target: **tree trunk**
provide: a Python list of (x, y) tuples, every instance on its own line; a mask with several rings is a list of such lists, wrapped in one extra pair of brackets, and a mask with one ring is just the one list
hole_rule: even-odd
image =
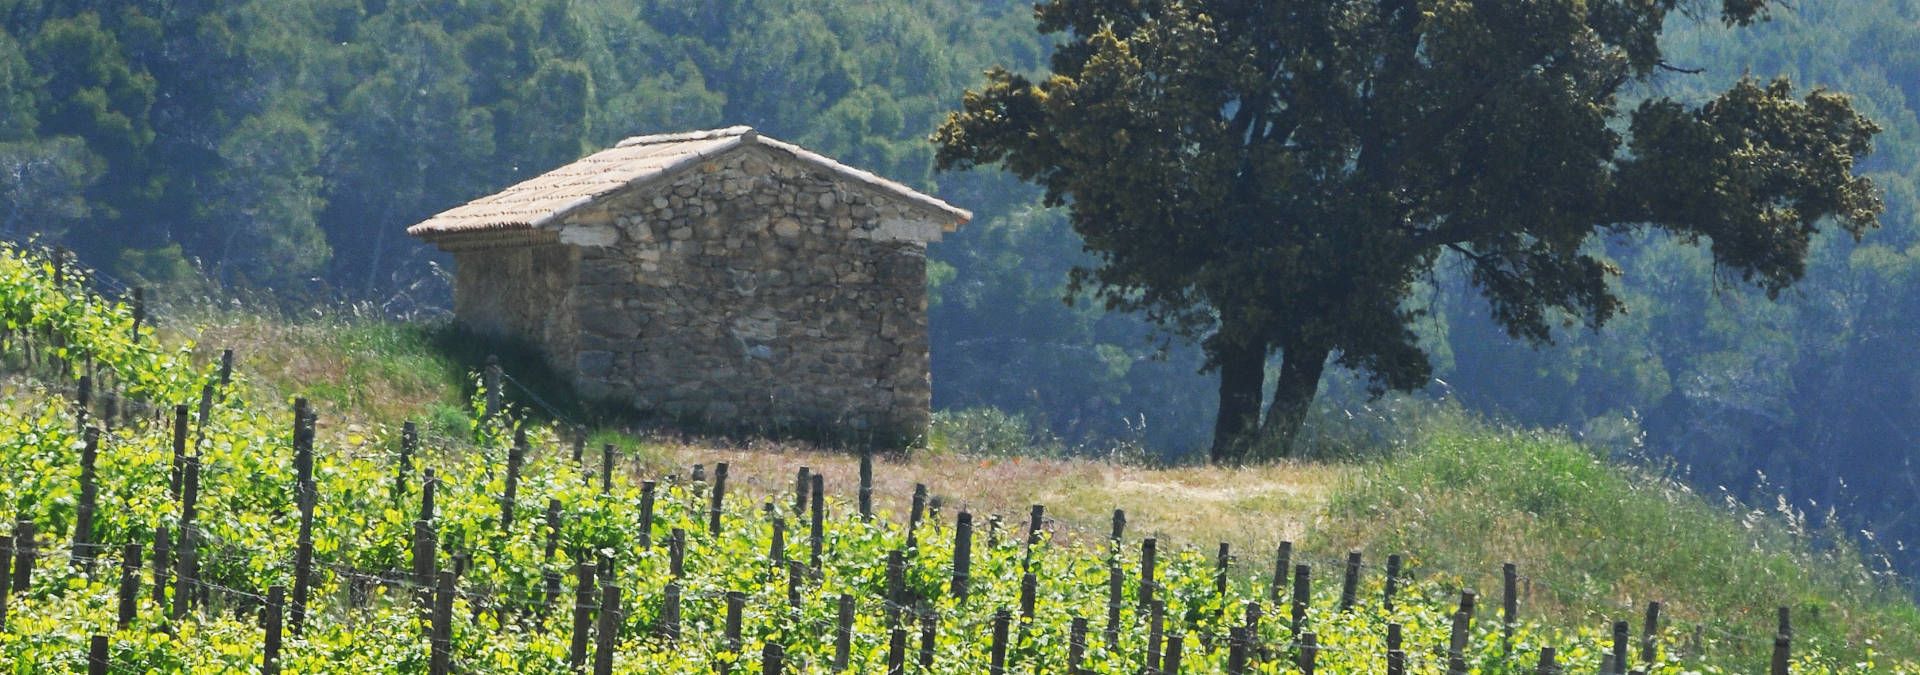
[(1220, 374), (1219, 407), (1210, 459), (1218, 465), (1243, 462), (1255, 437), (1262, 397), (1266, 351), (1265, 344), (1232, 344), (1216, 341), (1213, 351)]
[(1330, 349), (1320, 346), (1294, 345), (1283, 348), (1282, 365), (1274, 395), (1261, 430), (1263, 449), (1274, 457), (1287, 457), (1293, 454), (1295, 440), (1315, 397)]

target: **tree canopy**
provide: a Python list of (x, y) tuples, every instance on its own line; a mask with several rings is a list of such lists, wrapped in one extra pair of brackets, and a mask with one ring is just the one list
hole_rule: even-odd
[[(1053, 0), (1035, 8), (1041, 33), (1062, 37), (1043, 79), (996, 67), (935, 133), (942, 169), (997, 164), (1044, 189), (1049, 204), (1063, 205), (1096, 261), (1073, 271), (1073, 281), (1112, 309), (1140, 312), (1167, 331), (1200, 341), (1221, 382), (1212, 457), (1219, 462), (1288, 451), (1330, 358), (1368, 375), (1374, 393), (1426, 385), (1433, 368), (1411, 325), (1426, 311), (1408, 300), (1444, 256), (1458, 259), (1497, 323), (1514, 337), (1544, 344), (1559, 316), (1599, 329), (1622, 309), (1612, 281), (1622, 271), (1597, 253), (1598, 242), (1652, 228), (1707, 247), (1717, 267), (1774, 295), (1803, 276), (1810, 243), (1823, 224), (1834, 223), (1856, 237), (1876, 225), (1881, 206), (1872, 182), (1853, 173), (1879, 129), (1840, 94), (1820, 90), (1798, 95), (1788, 81), (1744, 79), (1702, 104), (1663, 98), (1623, 104), (1622, 89), (1676, 68), (1664, 61), (1659, 38), (1679, 1), (1567, 0), (1522, 3), (1377, 0)], [(1762, 18), (1768, 6), (1758, 0), (1726, 0), (1718, 9), (1722, 21), (1742, 26)], [(1282, 360), (1271, 405), (1261, 421), (1265, 363), (1277, 352)]]

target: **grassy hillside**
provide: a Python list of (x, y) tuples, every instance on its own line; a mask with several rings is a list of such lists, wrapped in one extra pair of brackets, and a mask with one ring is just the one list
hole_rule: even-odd
[[(883, 457), (875, 473), (878, 508), (903, 515), (914, 484), (925, 483), (944, 503), (1002, 516), (1015, 528), (1031, 504), (1043, 504), (1068, 538), (1104, 542), (1112, 508), (1126, 508), (1130, 534), (1209, 551), (1220, 541), (1237, 551), (1236, 575), (1264, 578), (1278, 542), (1293, 541), (1296, 561), (1312, 562), (1324, 583), (1336, 583), (1347, 551), (1363, 551), (1367, 573), (1377, 575), (1386, 553), (1406, 552), (1413, 573), (1441, 594), (1476, 588), (1488, 606), (1497, 606), (1502, 562), (1515, 562), (1521, 574), (1522, 614), (1563, 629), (1601, 631), (1613, 621), (1633, 619), (1635, 634), (1647, 601), (1661, 600), (1686, 656), (1744, 671), (1766, 662), (1779, 606), (1792, 608), (1797, 647), (1845, 663), (1920, 658), (1920, 613), (1892, 576), (1834, 538), (1804, 531), (1805, 515), (1737, 505), (1723, 496), (1701, 496), (1655, 471), (1610, 463), (1556, 433), (1505, 429), (1443, 411), (1423, 416), (1406, 447), (1368, 461), (1284, 464), (1257, 468), (1157, 467), (1096, 460), (975, 456), (951, 451), (938, 429), (932, 447), (907, 457)], [(487, 348), (453, 337), (445, 326), (323, 318), (289, 322), (220, 312), (175, 323), (174, 333), (197, 340), (203, 358), (228, 345), (237, 349), (263, 399), (310, 395), (330, 418), (369, 428), (392, 428), (404, 419), (423, 419), (447, 436), (462, 422), (472, 375)], [(683, 472), (694, 463), (728, 462), (739, 488), (756, 497), (774, 497), (790, 486), (796, 467), (809, 466), (834, 486), (855, 482), (855, 458), (794, 443), (687, 438), (599, 424), (591, 444), (615, 443), (636, 476)], [(529, 389), (514, 391), (535, 412), (548, 405), (572, 420), (592, 416), (520, 353), (507, 361)]]

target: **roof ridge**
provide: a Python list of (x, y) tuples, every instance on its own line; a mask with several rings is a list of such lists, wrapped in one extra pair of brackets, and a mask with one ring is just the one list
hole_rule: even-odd
[(755, 131), (751, 126), (739, 125), (725, 128), (629, 137), (619, 142), (615, 147), (630, 147), (638, 145), (673, 142), (681, 142), (707, 140), (740, 136), (754, 135)]

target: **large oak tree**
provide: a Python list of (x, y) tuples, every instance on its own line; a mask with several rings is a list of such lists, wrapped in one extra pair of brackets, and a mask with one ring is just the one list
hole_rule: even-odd
[[(1853, 172), (1878, 129), (1840, 94), (1818, 90), (1800, 96), (1787, 81), (1744, 79), (1710, 101), (1696, 104), (1660, 98), (1624, 105), (1621, 92), (1638, 82), (1685, 73), (1661, 58), (1662, 25), (1685, 12), (1711, 12), (1732, 26), (1764, 19), (1766, 0), (1722, 0), (1710, 9), (1674, 0), (1049, 0), (1035, 7), (1040, 31), (1061, 38), (1044, 79), (995, 68), (934, 135), (943, 170), (995, 163), (1044, 188), (1049, 203), (1064, 206), (1097, 263), (1074, 272), (1072, 284), (1115, 310), (1138, 311), (1173, 333), (1200, 341), (1221, 380), (1213, 459), (1233, 462), (1289, 452), (1329, 359), (1370, 376), (1374, 391), (1419, 388), (1432, 369), (1410, 326), (1422, 313), (1407, 296), (1444, 256), (1458, 261), (1511, 335), (1544, 344), (1556, 322), (1577, 320), (1597, 330), (1623, 308), (1609, 283), (1620, 272), (1597, 253), (1597, 238), (1651, 227), (1708, 247), (1722, 270), (1775, 294), (1802, 277), (1811, 237), (1829, 222), (1857, 236), (1875, 226), (1881, 207), (1873, 184)], [(1261, 414), (1266, 365), (1277, 352), (1282, 361), (1270, 406)]]

